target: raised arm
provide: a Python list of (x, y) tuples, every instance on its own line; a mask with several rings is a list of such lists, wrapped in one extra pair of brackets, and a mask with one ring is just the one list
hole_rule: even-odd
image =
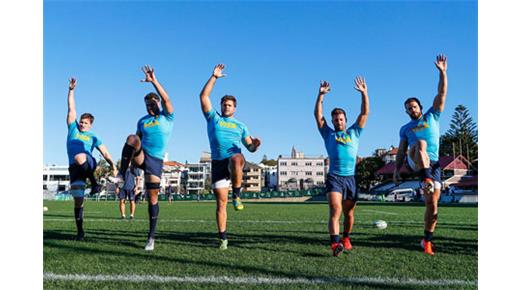
[(322, 129), (325, 125), (325, 120), (323, 116), (323, 100), (325, 95), (329, 92), (330, 92), (331, 88), (329, 83), (325, 81), (320, 81), (320, 87), (315, 106), (314, 114), (317, 124), (318, 128)]
[(224, 64), (217, 64), (215, 67), (213, 72), (211, 76), (208, 81), (207, 81), (200, 94), (201, 110), (202, 108), (203, 113), (206, 113), (210, 111), (212, 107), (210, 97), (210, 95), (212, 91), (217, 79), (226, 76), (226, 74), (223, 74), (223, 69), (225, 68)]
[[(110, 154), (108, 151), (107, 147), (105, 145), (101, 145), (98, 147), (97, 148), (103, 157), (111, 167), (112, 172), (113, 176), (117, 176), (118, 171), (115, 163), (114, 163)], [(124, 174), (123, 172), (122, 174)]]
[(69, 81), (68, 102), (67, 124), (68, 125), (72, 124), (71, 123), (76, 121), (77, 116), (75, 106), (74, 91), (76, 84), (76, 79), (72, 77)]
[(434, 109), (440, 112), (443, 111), (447, 94), (448, 85), (447, 72), (446, 74), (448, 64), (446, 55), (441, 54), (437, 56), (435, 64), (439, 72), (439, 77), (438, 92), (434, 100), (433, 105)]
[(369, 100), (366, 82), (364, 78), (360, 76), (358, 76), (355, 80), (355, 89), (361, 93), (362, 100), (361, 105), (361, 110), (359, 115), (357, 119), (357, 124), (358, 124), (360, 128), (364, 128), (365, 125), (368, 118), (369, 110)]
[(405, 139), (401, 139), (396, 157), (396, 166), (394, 170), (393, 181), (397, 184), (399, 183), (401, 178), (400, 175), (400, 170), (403, 165), (404, 161), (404, 159), (408, 145), (408, 143)]
[(155, 76), (154, 71), (154, 69), (148, 65), (147, 65), (143, 67), (142, 66), (142, 70), (145, 74), (145, 79), (141, 80), (141, 82), (151, 82), (159, 95), (161, 98), (161, 103), (164, 110), (169, 114), (173, 113), (174, 109), (174, 108), (167, 93)]

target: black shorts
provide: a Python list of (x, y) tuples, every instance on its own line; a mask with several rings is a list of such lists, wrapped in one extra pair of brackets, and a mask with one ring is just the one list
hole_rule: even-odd
[[(433, 180), (439, 183), (440, 184), (442, 184), (440, 163), (437, 161), (435, 162), (431, 162), (429, 167), (428, 170), (429, 175), (433, 178)], [(414, 162), (410, 160), (408, 156), (405, 156), (405, 158), (404, 163), (406, 167), (410, 172), (414, 173), (418, 172), (413, 168), (411, 167), (409, 162)]]
[(326, 193), (334, 192), (338, 192), (342, 194), (342, 200), (351, 200), (356, 202), (358, 198), (357, 188), (356, 183), (355, 176), (341, 176), (329, 173), (326, 179)]
[[(70, 164), (68, 169), (70, 178), (70, 184), (72, 184), (77, 181), (81, 181), (86, 182), (87, 177), (79, 167), (79, 165), (74, 164)], [(86, 163), (87, 161), (92, 171), (96, 171), (95, 170), (97, 166), (97, 162), (96, 161), (91, 155), (87, 154), (87, 158)]]
[(135, 201), (135, 197), (134, 190), (132, 189), (121, 189), (119, 193), (119, 199), (122, 200), (127, 199), (131, 201)]
[(137, 166), (135, 167), (137, 167), (144, 170), (144, 174), (147, 175), (152, 175), (156, 176), (160, 178), (162, 174), (163, 160), (149, 155), (143, 149), (144, 156), (144, 160), (142, 164)]
[(228, 158), (220, 160), (212, 160), (211, 165), (212, 166), (211, 171), (211, 179), (213, 184), (220, 180), (227, 179), (229, 180), (231, 178), (231, 174), (229, 166), (230, 159), (231, 157)]

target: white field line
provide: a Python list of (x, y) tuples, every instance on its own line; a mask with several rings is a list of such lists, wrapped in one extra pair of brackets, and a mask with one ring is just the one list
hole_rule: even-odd
[[(327, 224), (328, 220), (297, 221), (275, 220), (228, 220), (228, 223), (232, 223), (259, 224)], [(86, 217), (83, 221), (87, 223), (90, 222), (109, 222), (116, 223), (121, 222), (125, 223), (138, 222), (144, 222), (149, 223), (148, 219), (143, 219), (137, 218), (132, 221), (125, 219), (115, 218), (111, 219), (97, 218), (93, 219)], [(215, 220), (205, 220), (183, 219), (161, 219), (159, 216), (159, 222), (182, 223), (215, 223)], [(43, 221), (46, 222), (70, 222), (74, 220), (72, 216), (69, 218), (44, 218)], [(385, 220), (390, 224), (394, 223), (397, 224), (415, 224), (423, 222), (421, 221), (412, 221), (408, 220), (404, 221), (390, 220)], [(470, 225), (478, 225), (472, 220), (468, 220), (466, 221), (450, 222), (450, 224)], [(367, 222), (356, 222), (356, 224), (365, 225), (372, 225), (372, 221)], [(438, 224), (442, 225), (442, 221)]]
[(378, 213), (390, 215), (398, 215), (397, 213), (393, 212), (380, 211), (376, 210), (364, 209), (359, 209), (364, 212), (369, 212)]
[(289, 278), (267, 277), (256, 277), (252, 276), (240, 277), (216, 276), (169, 276), (147, 275), (96, 275), (74, 274), (64, 274), (44, 273), (43, 280), (52, 281), (77, 281), (106, 282), (110, 281), (167, 283), (171, 282), (184, 283), (209, 283), (232, 284), (246, 284), (253, 285), (264, 284), (273, 285), (296, 284), (361, 284), (384, 285), (417, 286), (448, 286), (461, 285), (476, 286), (478, 281), (456, 280), (443, 279), (435, 280), (423, 280), (411, 279), (361, 277), (349, 278), (329, 278), (325, 277), (321, 278)]

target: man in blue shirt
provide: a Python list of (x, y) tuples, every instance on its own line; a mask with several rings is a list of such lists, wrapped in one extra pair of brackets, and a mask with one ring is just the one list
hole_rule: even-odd
[(130, 203), (130, 219), (133, 220), (135, 213), (135, 201), (137, 186), (140, 180), (141, 169), (136, 168), (131, 166), (126, 170), (123, 186), (119, 190), (119, 199), (120, 201), (119, 206), (121, 217), (122, 219), (126, 218), (125, 213), (125, 204), (127, 198)]
[(231, 181), (232, 188), (233, 204), (236, 210), (242, 210), (243, 206), (240, 200), (240, 194), (244, 164), (245, 160), (240, 148), (241, 143), (251, 152), (256, 152), (261, 143), (260, 139), (251, 137), (246, 126), (241, 122), (234, 118), (234, 114), (236, 110), (236, 98), (230, 95), (226, 95), (221, 98), (221, 114), (211, 107), (210, 95), (217, 79), (226, 76), (223, 72), (224, 64), (219, 64), (215, 67), (211, 76), (205, 85), (200, 94), (201, 109), (207, 122), (207, 131), (211, 149), (212, 163), (212, 185), (214, 193), (216, 197), (217, 205), (216, 215), (220, 242), (220, 249), (225, 250), (228, 244), (226, 231), (227, 215), (226, 207), (228, 199), (229, 186)]
[(440, 115), (444, 108), (447, 92), (447, 57), (443, 55), (438, 55), (435, 64), (440, 74), (439, 78), (438, 91), (433, 103), (433, 106), (423, 114), (421, 102), (416, 98), (408, 98), (404, 104), (407, 113), (412, 120), (400, 129), (400, 143), (396, 159), (396, 168), (394, 172), (394, 182), (397, 184), (401, 178), (400, 173), (403, 163), (413, 172), (417, 172), (422, 180), (422, 192), (424, 196), (426, 207), (424, 218), (424, 237), (421, 243), (425, 253), (429, 255), (434, 255), (434, 248), (432, 242), (433, 234), (437, 221), (438, 201), (440, 196), (441, 186), (441, 171), (438, 159), (440, 131), (439, 126), (439, 121)]
[(121, 173), (125, 173), (131, 162), (136, 167), (144, 170), (144, 174), (146, 193), (148, 197), (149, 229), (147, 242), (144, 249), (151, 252), (154, 248), (155, 232), (159, 211), (158, 197), (162, 172), (163, 161), (172, 130), (173, 122), (174, 118), (173, 114), (174, 108), (167, 93), (159, 82), (155, 76), (153, 68), (146, 66), (142, 68), (146, 78), (140, 82), (151, 82), (158, 94), (152, 92), (148, 94), (144, 98), (147, 114), (138, 121), (136, 134), (128, 136), (122, 151), (120, 174), (117, 179), (111, 180), (114, 182), (121, 182), (124, 178)]
[(74, 211), (77, 230), (76, 240), (80, 241), (84, 239), (83, 220), (83, 212), (85, 184), (87, 177), (91, 183), (91, 195), (99, 192), (100, 188), (94, 176), (97, 165), (96, 161), (92, 155), (93, 148), (96, 148), (111, 167), (113, 175), (117, 174), (117, 169), (105, 145), (103, 145), (101, 139), (94, 133), (90, 131), (95, 117), (89, 113), (85, 113), (80, 116), (79, 122), (76, 120), (77, 116), (76, 111), (74, 93), (76, 85), (76, 79), (71, 78), (69, 82), (67, 122), (68, 129), (67, 142), (67, 151), (69, 162), (70, 188), (70, 192), (74, 199)]
[[(350, 236), (354, 222), (354, 210), (358, 197), (356, 186), (355, 173), (355, 169), (359, 142), (359, 138), (368, 118), (369, 110), (369, 99), (365, 80), (361, 77), (356, 77), (355, 82), (355, 89), (361, 93), (362, 100), (361, 105), (361, 111), (355, 123), (347, 129), (347, 119), (345, 111), (340, 108), (335, 108), (331, 113), (334, 130), (328, 126), (323, 115), (323, 100), (325, 95), (329, 92), (331, 88), (329, 83), (325, 81), (321, 82), (318, 96), (316, 101), (314, 113), (318, 128), (326, 147), (329, 159), (329, 171), (326, 181), (326, 189), (329, 205), (329, 230), (331, 245), (333, 256), (338, 256), (345, 250), (351, 250), (352, 246), (350, 240)], [(343, 239), (340, 240), (339, 233), (340, 218), (343, 211), (344, 215)]]

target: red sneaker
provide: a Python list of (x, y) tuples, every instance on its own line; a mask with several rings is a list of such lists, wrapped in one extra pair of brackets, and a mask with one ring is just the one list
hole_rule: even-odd
[(431, 241), (427, 241), (423, 239), (421, 241), (421, 246), (424, 250), (424, 253), (433, 256), (434, 254), (434, 246), (432, 242)]
[(338, 256), (344, 251), (344, 248), (342, 243), (333, 243), (332, 242), (331, 247), (333, 254), (333, 256), (337, 257)]
[(350, 238), (348, 237), (342, 239), (342, 244), (345, 250), (349, 251), (352, 250), (352, 246), (350, 240)]

